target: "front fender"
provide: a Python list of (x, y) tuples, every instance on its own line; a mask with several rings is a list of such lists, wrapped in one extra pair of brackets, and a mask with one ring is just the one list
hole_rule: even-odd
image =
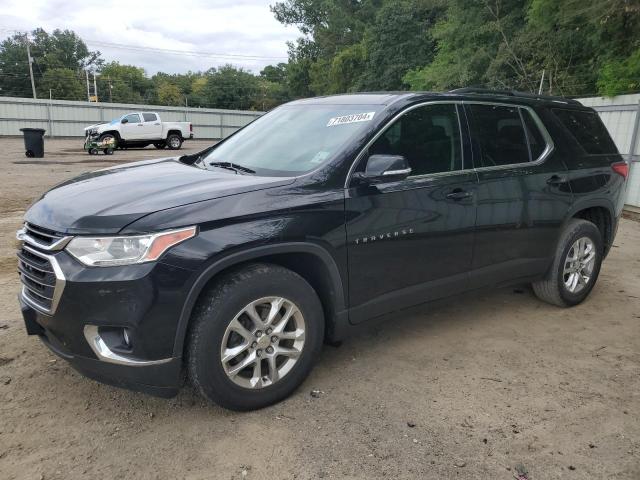
[(205, 287), (216, 275), (229, 268), (249, 261), (253, 261), (270, 256), (290, 253), (304, 253), (313, 255), (321, 261), (325, 267), (332, 285), (333, 295), (331, 300), (335, 314), (334, 321), (340, 325), (334, 325), (334, 329), (342, 331), (346, 327), (347, 317), (345, 313), (346, 307), (343, 282), (337, 265), (331, 254), (324, 248), (316, 244), (305, 242), (286, 242), (253, 247), (232, 253), (212, 262), (198, 274), (188, 293), (182, 309), (177, 328), (174, 349), (174, 357), (182, 356), (188, 327), (192, 312), (198, 298)]

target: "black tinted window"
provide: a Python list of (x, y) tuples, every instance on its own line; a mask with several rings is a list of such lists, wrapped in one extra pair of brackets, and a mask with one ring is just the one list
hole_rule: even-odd
[(480, 148), (480, 161), (478, 167), (488, 167), (529, 162), (529, 151), (523, 126), (518, 107), (472, 104), (470, 108), (473, 117), (474, 133), (475, 140)]
[(369, 154), (384, 154), (401, 155), (406, 158), (412, 170), (411, 176), (453, 171), (462, 169), (461, 142), (456, 106), (452, 104), (437, 104), (416, 108), (403, 115), (377, 139), (375, 143), (369, 148)]
[(573, 136), (584, 150), (589, 154), (608, 154), (617, 153), (617, 149), (600, 118), (595, 112), (588, 112), (572, 110), (558, 109), (554, 109), (553, 112)]
[(143, 113), (144, 122), (153, 122), (157, 120), (157, 118), (156, 114), (152, 113)]
[(529, 112), (522, 108), (521, 111), (527, 131), (527, 135), (531, 151), (531, 156), (533, 161), (538, 159), (546, 148), (546, 142), (538, 126)]

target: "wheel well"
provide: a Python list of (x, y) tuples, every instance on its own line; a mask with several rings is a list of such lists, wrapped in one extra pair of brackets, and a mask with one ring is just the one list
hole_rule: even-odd
[(167, 133), (167, 137), (168, 139), (169, 135), (175, 134), (179, 136), (182, 140), (182, 137), (183, 139), (182, 132), (178, 130), (169, 130)]
[(573, 218), (580, 218), (591, 222), (596, 225), (602, 235), (605, 251), (608, 251), (612, 237), (612, 218), (608, 209), (604, 207), (591, 207), (580, 211), (575, 214)]
[(116, 139), (118, 141), (122, 140), (121, 139), (121, 137), (118, 131), (105, 131), (107, 132), (103, 132), (99, 135), (102, 136), (108, 134), (109, 134), (113, 135)]
[(231, 265), (219, 271), (203, 285), (193, 306), (198, 304), (201, 298), (209, 289), (212, 285), (229, 272), (241, 269), (251, 264), (260, 263), (268, 263), (278, 265), (293, 271), (305, 279), (317, 293), (322, 306), (325, 319), (325, 337), (329, 338), (335, 323), (338, 307), (336, 299), (336, 287), (332, 281), (330, 271), (321, 258), (311, 253), (301, 252), (292, 252), (288, 253), (269, 254)]

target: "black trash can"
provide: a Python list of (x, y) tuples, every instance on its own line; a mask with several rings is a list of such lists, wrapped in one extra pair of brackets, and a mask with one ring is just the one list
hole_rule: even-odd
[(44, 138), (45, 129), (33, 128), (23, 128), (19, 130), (22, 131), (24, 136), (25, 152), (25, 156), (32, 158), (42, 158), (44, 155)]

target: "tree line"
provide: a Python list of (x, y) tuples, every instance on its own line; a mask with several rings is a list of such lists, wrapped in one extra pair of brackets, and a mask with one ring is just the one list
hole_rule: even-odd
[(469, 86), (537, 92), (542, 83), (542, 91), (549, 94), (571, 96), (600, 94), (609, 96), (640, 91), (640, 0), (285, 0), (275, 4), (271, 9), (280, 22), (299, 27), (304, 36), (289, 45), (288, 79), (290, 91), (299, 96), (369, 90), (423, 90), (442, 91)]
[[(157, 73), (149, 77), (142, 68), (113, 61), (107, 62), (98, 51), (91, 51), (79, 36), (68, 30), (55, 30), (51, 34), (39, 28), (30, 33), (29, 38), (36, 88), (39, 98), (87, 100), (85, 70), (97, 71), (97, 88), (100, 102), (137, 103), (200, 107), (266, 110), (294, 98), (359, 91), (418, 90), (442, 91), (467, 86), (507, 89), (571, 96), (600, 94), (609, 96), (640, 91), (640, 0), (283, 0), (270, 7), (277, 20), (284, 24), (298, 26), (302, 36), (288, 45), (288, 62), (268, 66), (256, 73), (229, 64), (200, 71), (181, 74)], [(14, 34), (0, 43), (0, 95), (31, 97), (25, 34)]]
[[(237, 109), (267, 110), (290, 99), (284, 87), (285, 64), (267, 66), (259, 74), (231, 65), (210, 68), (203, 71), (180, 74), (171, 74), (159, 72), (149, 77), (143, 68), (114, 61), (106, 62), (99, 51), (91, 51), (77, 34), (69, 30), (55, 30), (51, 34), (39, 28), (28, 34), (37, 98), (73, 100), (87, 100), (87, 72), (97, 72), (96, 83), (99, 102), (146, 104)], [(27, 56), (25, 34), (15, 34), (0, 43), (0, 96), (32, 97), (32, 92)], [(93, 96), (93, 73), (89, 73), (89, 87)]]

